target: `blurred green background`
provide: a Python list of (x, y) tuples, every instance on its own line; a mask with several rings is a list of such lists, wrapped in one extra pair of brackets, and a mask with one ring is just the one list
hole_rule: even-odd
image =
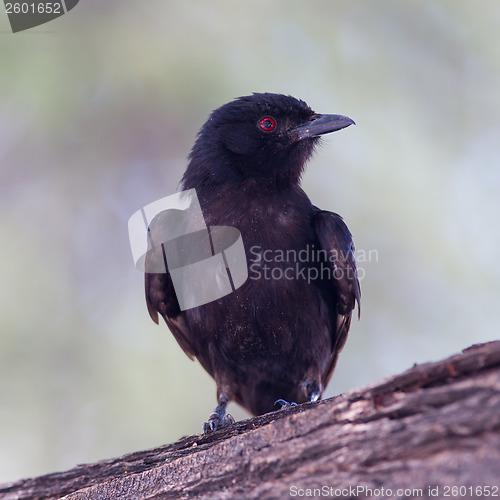
[[(0, 18), (0, 482), (36, 475), (171, 442), (184, 435), (198, 432), (215, 404), (215, 385), (202, 368), (184, 355), (163, 323), (159, 328), (148, 317), (143, 294), (143, 276), (134, 267), (127, 236), (127, 218), (140, 207), (176, 191), (195, 135), (211, 110), (237, 96), (262, 91), (286, 93), (304, 99), (318, 112), (348, 114), (358, 125), (327, 137), (306, 172), (302, 184), (316, 206), (343, 214), (360, 251), (376, 251), (370, 262), (360, 262), (363, 294), (361, 322), (356, 322), (326, 395), (331, 396), (406, 369), (414, 363), (440, 359), (474, 343), (498, 338), (500, 277), (498, 254), (500, 246), (500, 4), (496, 1), (366, 0), (358, 2), (277, 0), (245, 2), (82, 0), (74, 10), (49, 24), (13, 35), (3, 10)], [(229, 410), (237, 419), (246, 416), (234, 403)]]

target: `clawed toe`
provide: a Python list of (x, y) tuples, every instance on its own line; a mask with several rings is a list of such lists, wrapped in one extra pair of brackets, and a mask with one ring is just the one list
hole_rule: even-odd
[(204, 434), (214, 432), (224, 427), (234, 424), (235, 420), (230, 414), (228, 414), (221, 416), (219, 413), (213, 412), (210, 416), (207, 422), (204, 422), (203, 426), (203, 430)]
[(281, 406), (280, 410), (281, 409), (290, 408), (290, 407), (297, 406), (297, 403), (293, 402), (288, 402), (282, 399), (279, 399), (275, 401), (274, 405), (280, 404)]

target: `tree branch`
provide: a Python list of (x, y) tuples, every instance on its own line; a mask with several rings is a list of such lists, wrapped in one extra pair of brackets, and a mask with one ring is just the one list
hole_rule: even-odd
[(0, 486), (0, 497), (4, 499), (65, 498), (70, 499), (135, 498), (233, 498), (260, 499), (293, 496), (325, 496), (350, 498), (443, 497), (451, 486), (463, 489), (449, 492), (449, 496), (465, 498), (500, 495), (500, 341), (470, 347), (460, 354), (438, 362), (419, 365), (379, 383), (320, 402), (305, 404), (239, 422), (227, 429), (208, 435), (189, 436), (169, 445), (91, 464), (80, 465), (69, 471), (46, 475)]

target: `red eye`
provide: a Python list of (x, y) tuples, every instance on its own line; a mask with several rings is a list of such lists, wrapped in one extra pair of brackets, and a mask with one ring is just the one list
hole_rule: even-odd
[(270, 132), (274, 130), (276, 126), (276, 124), (275, 120), (271, 117), (264, 117), (259, 121), (259, 125), (262, 130), (266, 132)]

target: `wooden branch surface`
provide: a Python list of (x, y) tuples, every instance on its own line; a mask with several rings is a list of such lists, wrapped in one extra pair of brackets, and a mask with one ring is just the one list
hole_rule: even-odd
[(441, 361), (419, 365), (379, 383), (320, 402), (305, 404), (239, 422), (230, 428), (208, 435), (189, 436), (169, 445), (91, 464), (80, 465), (68, 471), (38, 477), (0, 486), (0, 499), (40, 499), (44, 498), (91, 499), (183, 498), (224, 499), (242, 498), (251, 499), (283, 498), (316, 495), (345, 498), (444, 498), (449, 488), (449, 497), (471, 498), (500, 495), (500, 341), (470, 347), (460, 354)]

